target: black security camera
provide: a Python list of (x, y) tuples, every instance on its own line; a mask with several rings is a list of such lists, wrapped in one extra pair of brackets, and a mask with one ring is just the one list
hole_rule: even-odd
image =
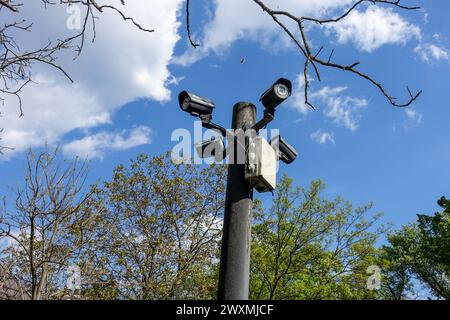
[(280, 160), (287, 164), (289, 164), (293, 162), (296, 158), (298, 154), (296, 150), (286, 142), (282, 139), (282, 137), (278, 135), (271, 140), (271, 145), (277, 152), (278, 150), (278, 156)]
[(213, 102), (210, 100), (188, 92), (184, 91), (180, 93), (178, 98), (180, 107), (183, 111), (185, 111), (194, 116), (206, 116), (211, 115), (215, 106)]
[(265, 108), (269, 110), (273, 110), (280, 104), (290, 96), (292, 92), (292, 84), (290, 80), (282, 78), (280, 78), (267, 90), (263, 93), (260, 99)]

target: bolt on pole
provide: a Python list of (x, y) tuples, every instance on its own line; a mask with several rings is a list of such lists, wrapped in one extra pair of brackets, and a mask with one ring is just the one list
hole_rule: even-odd
[[(218, 300), (247, 300), (249, 291), (250, 248), (251, 242), (251, 230), (253, 198), (253, 188), (245, 179), (245, 164), (241, 164), (236, 161), (239, 146), (235, 142), (233, 154), (235, 158), (230, 160), (235, 160), (228, 167), (228, 172), (223, 229), (222, 245), (220, 266)], [(234, 105), (233, 112), (232, 129), (237, 130), (242, 129), (244, 126), (248, 128), (253, 126), (256, 121), (256, 108), (253, 104), (245, 102), (241, 102)]]

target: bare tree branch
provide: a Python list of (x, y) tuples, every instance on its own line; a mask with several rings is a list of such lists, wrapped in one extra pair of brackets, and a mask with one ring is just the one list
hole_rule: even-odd
[[(63, 270), (68, 267), (86, 240), (78, 229), (92, 222), (92, 216), (81, 209), (90, 209), (88, 204), (93, 192), (83, 192), (88, 171), (88, 164), (77, 159), (63, 164), (58, 163), (58, 148), (54, 151), (46, 151), (36, 154), (30, 151), (28, 155), (24, 187), (17, 187), (15, 206), (12, 212), (6, 205), (6, 199), (0, 210), (0, 237), (6, 237), (13, 245), (0, 247), (0, 259), (7, 255), (12, 255), (13, 274), (23, 286), (23, 290), (32, 299), (37, 299), (47, 298), (60, 284), (53, 278)], [(1, 290), (0, 285), (0, 297), (5, 294), (5, 289)]]
[[(422, 92), (412, 93), (408, 86), (407, 88), (408, 94), (408, 99), (404, 102), (400, 102), (386, 90), (382, 84), (366, 73), (356, 69), (360, 64), (360, 62), (356, 62), (349, 65), (336, 63), (332, 61), (334, 49), (331, 52), (327, 60), (323, 60), (319, 57), (325, 47), (322, 46), (314, 55), (311, 50), (311, 46), (306, 34), (305, 27), (305, 22), (312, 22), (320, 25), (336, 23), (346, 18), (356, 9), (363, 4), (367, 3), (393, 6), (403, 10), (416, 10), (421, 8), (417, 6), (413, 6), (403, 5), (401, 0), (361, 0), (357, 1), (348, 9), (342, 14), (336, 17), (327, 19), (322, 19), (311, 17), (298, 17), (290, 12), (270, 9), (263, 0), (251, 0), (256, 4), (273, 19), (276, 24), (287, 34), (299, 49), (306, 59), (303, 72), (305, 86), (304, 90), (305, 104), (314, 109), (315, 109), (309, 98), (310, 85), (309, 66), (312, 66), (317, 79), (321, 81), (320, 71), (318, 65), (325, 67), (337, 69), (351, 73), (370, 82), (373, 85), (382, 93), (392, 106), (397, 107), (406, 107), (411, 105), (414, 101), (418, 99)], [(194, 43), (191, 37), (189, 10), (189, 1), (187, 1), (186, 8), (186, 25), (189, 41), (194, 48), (198, 47), (198, 44)], [(296, 23), (300, 34), (300, 38), (297, 37), (294, 32), (290, 30), (288, 26), (280, 20), (280, 17), (284, 17)]]
[(15, 5), (10, 2), (12, 1), (6, 0), (0, 0), (0, 6), (4, 6), (5, 7), (11, 11), (16, 12), (18, 11), (18, 5)]
[(190, 0), (186, 0), (186, 27), (190, 44), (195, 48), (196, 48), (201, 45), (199, 44), (194, 42), (192, 38), (191, 30), (190, 25)]
[[(422, 91), (413, 94), (409, 88), (407, 88), (408, 94), (408, 100), (405, 102), (398, 102), (398, 99), (389, 94), (382, 84), (369, 75), (355, 68), (361, 64), (358, 62), (348, 65), (336, 63), (332, 62), (333, 50), (330, 55), (327, 61), (320, 59), (319, 56), (323, 49), (323, 46), (314, 56), (311, 51), (311, 47), (306, 35), (305, 28), (305, 21), (314, 22), (321, 25), (331, 23), (335, 23), (344, 19), (359, 6), (364, 3), (383, 4), (392, 5), (401, 9), (408, 10), (416, 10), (420, 7), (412, 6), (406, 6), (401, 4), (401, 0), (390, 1), (388, 0), (359, 0), (344, 13), (336, 18), (326, 19), (322, 20), (317, 18), (307, 17), (298, 17), (289, 12), (283, 11), (271, 10), (262, 0), (253, 0), (262, 10), (272, 17), (275, 22), (283, 29), (294, 42), (304, 55), (306, 60), (304, 68), (305, 96), (305, 104), (315, 109), (309, 100), (309, 87), (310, 82), (308, 72), (309, 65), (313, 66), (316, 75), (319, 81), (321, 81), (319, 69), (317, 65), (341, 70), (352, 73), (368, 81), (378, 88), (380, 92), (384, 95), (391, 105), (395, 107), (406, 107), (410, 105), (421, 96)], [(301, 35), (301, 40), (297, 39), (293, 32), (277, 17), (283, 16), (293, 21), (298, 25), (298, 29)]]
[[(88, 32), (90, 22), (93, 43), (96, 37), (96, 19), (95, 12), (100, 14), (107, 10), (111, 10), (118, 14), (124, 21), (129, 22), (135, 26), (138, 30), (146, 32), (154, 32), (154, 30), (146, 28), (137, 22), (134, 18), (127, 15), (123, 12), (121, 8), (111, 5), (105, 5), (100, 3), (96, 0), (61, 0), (57, 1), (47, 0), (40, 0), (45, 7), (58, 5), (65, 6), (78, 5), (85, 9), (81, 29), (76, 31), (74, 34), (62, 39), (50, 40), (43, 46), (31, 51), (26, 51), (22, 50), (17, 38), (18, 32), (22, 32), (29, 33), (33, 32), (33, 22), (18, 18), (16, 21), (0, 26), (0, 102), (4, 102), (7, 96), (14, 96), (17, 100), (19, 111), (19, 117), (24, 116), (21, 95), (23, 88), (32, 82), (32, 71), (33, 65), (38, 64), (46, 65), (55, 70), (62, 73), (69, 81), (73, 82), (73, 80), (63, 67), (57, 63), (57, 59), (61, 51), (72, 50), (75, 52), (75, 59), (80, 55), (83, 49)], [(4, 7), (12, 13), (12, 18), (20, 17), (21, 9), (27, 3), (23, 4), (12, 0), (0, 0), (0, 13)], [(125, 1), (121, 0), (121, 5), (125, 6)], [(0, 152), (8, 148), (0, 147)]]

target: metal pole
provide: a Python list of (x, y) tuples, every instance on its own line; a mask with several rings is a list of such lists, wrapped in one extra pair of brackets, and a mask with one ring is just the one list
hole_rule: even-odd
[[(251, 235), (251, 223), (253, 200), (253, 189), (245, 179), (244, 175), (245, 165), (235, 163), (228, 165), (228, 174), (226, 194), (222, 244), (220, 267), (218, 298), (220, 300), (248, 300), (249, 284), (250, 251)], [(250, 128), (256, 121), (256, 108), (252, 103), (240, 102), (235, 105), (233, 109), (233, 114), (232, 129), (242, 129), (246, 124)], [(235, 160), (236, 154), (240, 148), (235, 143)]]

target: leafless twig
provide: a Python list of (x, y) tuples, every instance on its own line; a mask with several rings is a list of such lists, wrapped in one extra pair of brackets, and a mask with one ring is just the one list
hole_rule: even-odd
[[(88, 32), (89, 22), (90, 22), (92, 34), (92, 41), (94, 41), (96, 36), (96, 18), (95, 13), (100, 14), (107, 10), (111, 10), (118, 14), (124, 21), (132, 23), (138, 30), (146, 32), (154, 32), (154, 30), (146, 28), (137, 22), (134, 18), (127, 15), (117, 6), (100, 4), (97, 0), (40, 0), (45, 7), (58, 5), (65, 6), (77, 5), (85, 9), (81, 26), (74, 34), (62, 39), (50, 40), (42, 46), (34, 50), (28, 51), (22, 50), (17, 36), (18, 32), (22, 32), (29, 33), (33, 32), (33, 22), (28, 21), (20, 18), (21, 8), (26, 5), (13, 0), (0, 0), (0, 13), (5, 9), (11, 12), (12, 17), (17, 19), (13, 22), (0, 26), (0, 102), (5, 100), (6, 96), (13, 96), (17, 99), (20, 118), (25, 114), (22, 105), (21, 93), (24, 87), (28, 85), (32, 80), (32, 69), (34, 64), (41, 64), (46, 65), (62, 73), (69, 81), (74, 82), (69, 74), (65, 71), (64, 67), (58, 64), (57, 60), (61, 51), (69, 50), (73, 50), (76, 58), (80, 55), (83, 49)], [(121, 0), (121, 6), (125, 5), (124, 0)], [(6, 149), (4, 146), (0, 151)]]
[[(310, 42), (307, 37), (305, 27), (305, 23), (309, 22), (321, 25), (336, 23), (348, 17), (352, 12), (365, 3), (385, 5), (390, 5), (403, 10), (416, 10), (421, 7), (404, 5), (400, 0), (360, 0), (355, 2), (352, 6), (339, 16), (333, 18), (323, 19), (303, 16), (299, 17), (287, 11), (273, 10), (261, 0), (251, 0), (255, 3), (266, 13), (271, 16), (275, 23), (283, 30), (299, 49), (305, 58), (303, 74), (304, 78), (304, 86), (305, 104), (315, 109), (309, 98), (310, 82), (309, 68), (311, 65), (317, 79), (321, 81), (319, 66), (331, 68), (349, 72), (366, 80), (376, 87), (386, 98), (393, 107), (406, 107), (410, 105), (421, 96), (422, 90), (414, 94), (407, 86), (408, 98), (406, 102), (400, 102), (387, 91), (381, 83), (377, 81), (371, 76), (357, 69), (361, 62), (357, 62), (350, 64), (342, 64), (333, 62), (334, 48), (331, 52), (327, 60), (320, 59), (320, 55), (323, 51), (323, 46), (314, 54), (311, 48)], [(299, 38), (284, 22), (279, 19), (282, 17), (286, 18), (296, 23), (300, 36)], [(189, 21), (189, 8), (187, 8), (187, 29), (190, 41), (193, 47), (198, 47), (191, 41)]]
[[(407, 102), (398, 102), (396, 98), (389, 94), (382, 84), (377, 81), (369, 75), (355, 68), (360, 65), (359, 61), (349, 65), (333, 63), (331, 53), (327, 61), (319, 58), (322, 48), (315, 54), (312, 53), (310, 45), (305, 32), (305, 21), (314, 22), (321, 25), (326, 24), (339, 22), (345, 18), (360, 5), (367, 2), (375, 4), (385, 4), (392, 5), (405, 10), (415, 10), (420, 8), (418, 7), (406, 6), (401, 4), (401, 0), (359, 0), (341, 15), (336, 18), (326, 19), (320, 19), (308, 17), (298, 17), (288, 12), (272, 10), (260, 0), (252, 0), (261, 7), (261, 9), (272, 17), (277, 24), (287, 32), (289, 36), (301, 50), (306, 59), (304, 70), (305, 90), (305, 104), (311, 107), (313, 107), (308, 98), (309, 83), (310, 83), (308, 72), (309, 65), (313, 66), (316, 75), (319, 81), (321, 80), (318, 65), (333, 68), (352, 73), (360, 77), (365, 79), (377, 87), (388, 100), (390, 104), (396, 107), (406, 107), (410, 105), (421, 95), (422, 91), (413, 94), (408, 87), (407, 89), (409, 96)], [(284, 16), (297, 23), (301, 36), (301, 40), (298, 40), (296, 36), (292, 33), (284, 23), (280, 21), (279, 16)]]
[(199, 44), (194, 42), (192, 38), (191, 30), (190, 25), (190, 0), (186, 0), (186, 27), (190, 44), (195, 48), (196, 48), (201, 45)]

